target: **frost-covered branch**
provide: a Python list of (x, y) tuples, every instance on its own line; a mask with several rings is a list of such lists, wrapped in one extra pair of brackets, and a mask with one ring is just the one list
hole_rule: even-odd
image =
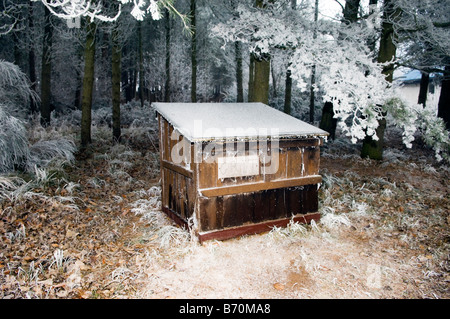
[(108, 22), (115, 21), (122, 14), (122, 5), (129, 4), (133, 6), (131, 13), (137, 20), (142, 21), (147, 14), (151, 15), (152, 19), (157, 20), (161, 19), (160, 8), (161, 6), (173, 8), (172, 4), (170, 0), (112, 0), (109, 2), (117, 4), (117, 8), (115, 13), (111, 15), (106, 14), (102, 2), (94, 0), (29, 0), (42, 2), (50, 11), (55, 16), (65, 19), (71, 19), (84, 16), (93, 19), (97, 19), (101, 21)]
[(285, 8), (270, 6), (272, 10), (257, 8), (239, 4), (236, 10), (236, 15), (229, 21), (224, 23), (220, 23), (213, 27), (211, 31), (213, 36), (220, 38), (224, 41), (224, 45), (238, 41), (250, 44), (250, 52), (259, 55), (269, 54), (272, 48), (292, 48), (298, 46), (296, 31), (296, 26), (291, 19), (290, 10)]
[(450, 55), (450, 15), (449, 4), (447, 0), (424, 1), (420, 0), (399, 0), (395, 2), (398, 9), (402, 13), (393, 21), (394, 31), (396, 32), (398, 40), (406, 53), (401, 58), (401, 63), (411, 65), (416, 65), (419, 69), (434, 68), (444, 65), (446, 57)]
[(23, 113), (28, 106), (31, 99), (37, 102), (39, 98), (35, 91), (30, 88), (30, 82), (28, 78), (20, 69), (17, 65), (6, 61), (0, 60), (0, 102), (4, 105), (9, 105), (10, 112), (17, 114)]
[(2, 6), (2, 10), (0, 10), (0, 36), (8, 34), (14, 30), (17, 31), (21, 21), (23, 21), (23, 15), (22, 10), (26, 7), (22, 4), (18, 4), (11, 0), (3, 0)]

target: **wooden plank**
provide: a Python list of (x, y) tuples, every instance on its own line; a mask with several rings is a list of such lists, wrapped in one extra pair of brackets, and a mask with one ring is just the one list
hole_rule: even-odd
[(186, 177), (182, 175), (178, 174), (177, 175), (178, 189), (179, 211), (180, 215), (183, 219), (187, 219), (186, 216), (186, 183), (185, 181)]
[(305, 148), (304, 149), (304, 156), (303, 154), (304, 168), (305, 170), (304, 175), (309, 176), (318, 174), (319, 170), (320, 153), (320, 149), (317, 147), (307, 147)]
[(163, 159), (164, 157), (163, 150), (164, 152), (164, 147), (163, 143), (164, 139), (163, 134), (164, 127), (163, 123), (163, 119), (158, 113), (157, 117), (158, 121), (159, 137), (159, 147), (160, 159)]
[(217, 187), (217, 163), (213, 162), (214, 163), (210, 163), (202, 162), (203, 163), (199, 163), (197, 167), (198, 171), (198, 187), (201, 188), (210, 188)]
[(242, 185), (235, 185), (223, 187), (201, 188), (199, 190), (203, 196), (209, 197), (229, 195), (237, 194), (241, 193), (254, 192), (279, 188), (293, 187), (298, 186), (309, 185), (321, 183), (322, 179), (321, 175), (312, 175), (314, 176), (309, 176), (298, 178), (289, 179), (254, 183)]
[(236, 210), (237, 208), (237, 213), (239, 217), (240, 224), (242, 224), (252, 222), (254, 210), (254, 205), (253, 194), (249, 193), (243, 193), (245, 194), (240, 194), (236, 195), (237, 199)]
[(186, 229), (189, 229), (187, 221), (183, 220), (176, 212), (167, 207), (162, 206), (162, 211), (166, 214), (178, 225)]
[(302, 204), (303, 208), (302, 212), (305, 214), (306, 213), (314, 212), (318, 210), (318, 190), (316, 185), (307, 185), (309, 186), (305, 186), (304, 190), (302, 192)]
[(287, 208), (285, 188), (279, 188), (281, 189), (276, 189), (272, 191), (275, 193), (276, 201), (276, 218), (290, 217), (288, 216), (291, 216), (287, 214)]
[(287, 211), (288, 217), (291, 216), (295, 215), (300, 214), (303, 212), (302, 203), (302, 194), (304, 187), (294, 187), (292, 188), (287, 188), (285, 192), (286, 193)]
[(162, 206), (164, 206), (168, 207), (169, 200), (168, 197), (168, 179), (167, 174), (168, 176), (167, 170), (163, 168), (161, 168), (161, 175), (162, 187), (161, 196)]
[(161, 166), (164, 168), (172, 171), (192, 179), (194, 174), (194, 172), (190, 170), (185, 167), (180, 166), (172, 163), (166, 160), (162, 160), (161, 162)]
[(265, 216), (269, 216), (269, 206), (267, 202), (268, 196), (267, 198), (266, 193), (267, 191), (260, 191), (262, 192), (257, 192), (253, 193), (254, 208), (253, 217), (252, 221), (255, 223), (261, 222), (265, 220)]
[(173, 179), (172, 181), (173, 176), (173, 172), (169, 170), (167, 170), (167, 185), (166, 183), (167, 191), (167, 196), (168, 206), (166, 207), (173, 209)]
[(279, 147), (282, 148), (302, 147), (306, 147), (319, 146), (323, 143), (321, 138), (310, 138), (308, 139), (280, 139), (279, 142)]
[(163, 155), (162, 159), (167, 160), (171, 159), (170, 158), (170, 150), (169, 152), (170, 145), (169, 126), (169, 122), (168, 124), (167, 120), (163, 119), (163, 130), (162, 139), (163, 139), (161, 142), (163, 149)]
[(223, 197), (223, 224), (222, 222), (223, 227), (227, 227), (236, 226), (240, 225), (241, 223), (237, 209), (237, 197), (233, 195), (228, 196), (228, 195)]
[(294, 148), (289, 148), (287, 151), (287, 178), (291, 178), (302, 177), (302, 148), (298, 147), (292, 147)]
[(186, 217), (189, 218), (193, 215), (195, 207), (196, 196), (197, 192), (196, 192), (194, 180), (192, 179), (187, 178), (186, 182), (186, 186), (187, 190), (186, 189), (187, 199), (187, 203), (188, 207)]
[[(292, 219), (290, 218), (285, 218), (281, 219), (273, 220), (249, 225), (245, 225), (238, 227), (233, 227), (215, 231), (205, 232), (201, 232), (197, 235), (201, 243), (210, 240), (224, 240), (233, 238), (245, 235), (250, 235), (270, 231), (274, 226), (279, 227), (286, 227)], [(320, 213), (314, 213), (305, 215), (295, 216), (293, 219), (294, 222), (303, 223), (310, 223), (312, 220), (319, 221), (320, 217)]]
[(199, 202), (201, 214), (200, 215), (200, 223), (199, 227), (201, 231), (205, 231), (217, 229), (217, 225), (218, 223), (217, 218), (216, 197), (210, 198), (204, 197), (200, 197)]
[[(286, 149), (280, 149), (271, 149), (271, 151), (272, 157), (270, 163), (265, 164), (265, 169), (269, 171), (270, 167), (277, 164), (272, 162), (272, 161), (276, 161), (278, 162), (278, 167), (275, 172), (271, 174), (266, 173), (264, 177), (264, 181), (281, 180), (286, 179), (287, 175), (287, 154)], [(275, 153), (279, 153), (276, 156)]]
[(265, 193), (269, 194), (266, 196), (268, 200), (268, 215), (265, 216), (265, 220), (273, 220), (277, 219), (278, 212), (276, 199), (277, 201), (276, 195), (274, 190), (269, 190)]

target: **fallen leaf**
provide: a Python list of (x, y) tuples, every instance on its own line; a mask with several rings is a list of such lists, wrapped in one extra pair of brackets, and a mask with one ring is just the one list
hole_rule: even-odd
[(285, 286), (283, 284), (279, 283), (275, 283), (273, 286), (275, 289), (281, 291), (285, 289)]
[(51, 286), (53, 285), (53, 281), (50, 277), (49, 279), (42, 281), (38, 281), (37, 283), (42, 285)]
[(58, 297), (63, 298), (67, 297), (68, 295), (68, 291), (64, 290), (60, 290), (62, 291), (58, 291), (56, 294)]
[(73, 230), (68, 229), (66, 232), (66, 237), (72, 238), (76, 237), (79, 233), (77, 232), (71, 231)]
[(88, 299), (92, 296), (92, 292), (90, 291), (83, 291), (85, 292), (80, 292), (80, 297), (84, 299)]

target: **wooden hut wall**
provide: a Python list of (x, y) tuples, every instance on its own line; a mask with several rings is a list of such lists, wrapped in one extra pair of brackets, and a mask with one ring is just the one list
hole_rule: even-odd
[(192, 170), (190, 161), (184, 160), (180, 163), (174, 163), (171, 152), (174, 146), (182, 140), (181, 134), (178, 140), (172, 140), (173, 127), (163, 118), (159, 115), (160, 141), (161, 174), (162, 188), (162, 204), (163, 210), (171, 216), (178, 224), (187, 225), (188, 220), (193, 214), (195, 209), (196, 195), (196, 187), (194, 177), (194, 173)]
[[(180, 163), (174, 163), (171, 153), (176, 144), (182, 141), (182, 135), (176, 140), (171, 139), (174, 128), (163, 117), (159, 116), (162, 193), (162, 209), (178, 223), (187, 226), (188, 220), (195, 213), (198, 226), (198, 232), (206, 232), (282, 219), (287, 220), (294, 216), (317, 212), (318, 208), (318, 184), (322, 180), (319, 174), (320, 147), (321, 143), (321, 138), (280, 140), (277, 147), (268, 143), (269, 155), (278, 151), (279, 166), (277, 172), (266, 174), (267, 168), (273, 163), (261, 164), (259, 174), (251, 176), (240, 176), (228, 178), (219, 178), (219, 174), (217, 161), (211, 161), (212, 157), (216, 159), (224, 155), (228, 145), (224, 143), (209, 143), (190, 144), (190, 160), (185, 159)], [(256, 143), (248, 142), (233, 142), (235, 156), (240, 156), (259, 153), (261, 145)], [(197, 148), (201, 150), (203, 155), (201, 162), (194, 161), (195, 152)]]
[[(279, 152), (279, 168), (274, 174), (264, 174), (265, 166), (261, 164), (260, 175), (218, 179), (218, 163), (197, 163), (197, 174), (199, 182), (199, 199), (198, 206), (200, 231), (211, 231), (253, 223), (260, 223), (266, 221), (290, 218), (296, 215), (317, 212), (318, 208), (318, 184), (322, 178), (318, 175), (320, 154), (320, 139), (280, 141), (278, 148), (272, 148), (269, 152)], [(245, 149), (246, 154), (236, 154), (240, 155), (247, 155), (251, 150), (247, 141), (245, 147), (235, 145), (237, 149)], [(222, 148), (218, 145), (214, 151), (216, 152)]]

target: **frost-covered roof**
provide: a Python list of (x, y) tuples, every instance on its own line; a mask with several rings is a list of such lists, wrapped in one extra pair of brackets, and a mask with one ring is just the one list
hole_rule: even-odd
[[(404, 73), (401, 75), (395, 78), (395, 80), (400, 81), (406, 84), (411, 83), (420, 83), (421, 78), (422, 76), (422, 72), (418, 70), (411, 70), (408, 72)], [(431, 73), (430, 75), (430, 79), (434, 78), (436, 77), (436, 73)]]
[(327, 136), (328, 133), (314, 126), (297, 119), (262, 103), (162, 103), (158, 102), (151, 105), (160, 114), (181, 134), (192, 142), (199, 141), (207, 141), (215, 139), (233, 140), (238, 139), (252, 139), (277, 136), (281, 138), (289, 138), (317, 136)]

